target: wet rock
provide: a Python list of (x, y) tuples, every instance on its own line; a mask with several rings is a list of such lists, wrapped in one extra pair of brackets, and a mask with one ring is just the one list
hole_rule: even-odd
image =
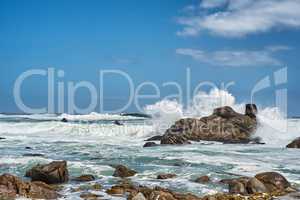
[(146, 140), (144, 141), (160, 141), (162, 137), (161, 135), (157, 135), (155, 136), (154, 136), (150, 138), (149, 138)]
[(22, 155), (25, 157), (44, 157), (44, 154), (36, 153), (27, 153)]
[(286, 146), (288, 148), (300, 148), (300, 137), (296, 139)]
[(82, 175), (73, 179), (75, 181), (81, 182), (85, 182), (94, 181), (95, 179), (95, 177), (94, 176), (89, 174), (84, 174), (86, 175)]
[(60, 121), (65, 123), (69, 121), (65, 118), (64, 118)]
[(80, 197), (85, 200), (99, 200), (102, 198), (100, 197), (104, 197), (102, 195), (98, 195), (90, 192), (87, 192), (82, 194), (81, 193)]
[(264, 184), (262, 182), (255, 178), (251, 178), (251, 180), (250, 178), (246, 185), (247, 190), (249, 194), (260, 193), (267, 193), (268, 191)]
[(69, 179), (69, 175), (67, 167), (67, 162), (65, 161), (53, 161), (53, 162), (43, 165), (38, 165), (27, 171), (25, 175), (26, 177), (30, 177), (33, 181), (40, 181), (44, 182), (48, 184), (53, 184), (64, 183), (68, 181)]
[(174, 174), (159, 174), (157, 177), (157, 179), (169, 179), (174, 178), (178, 175)]
[(146, 147), (152, 147), (157, 146), (159, 145), (154, 142), (146, 142), (143, 147), (145, 148)]
[(210, 178), (207, 176), (200, 176), (202, 177), (198, 177), (195, 181), (195, 182), (200, 183), (206, 183), (210, 181)]
[(192, 118), (186, 118), (176, 121), (174, 125), (167, 129), (165, 133), (161, 139), (161, 144), (186, 144), (190, 141), (198, 141), (202, 140), (223, 142), (230, 143), (249, 143), (252, 141), (251, 137), (257, 126), (257, 121), (255, 115), (257, 112), (256, 106), (252, 104), (246, 105), (246, 115), (235, 112), (232, 108), (228, 106), (221, 107), (215, 109), (212, 115), (200, 119)]
[(125, 166), (121, 165), (117, 165), (115, 168), (115, 172), (114, 172), (113, 176), (117, 177), (121, 177), (121, 178), (134, 176), (137, 172), (128, 168)]
[(5, 140), (7, 138), (1, 137), (0, 136), (0, 140)]
[(161, 144), (175, 144), (177, 145), (190, 144), (189, 140), (183, 135), (178, 134), (168, 133), (163, 136), (161, 140)]
[(25, 149), (30, 150), (33, 148), (27, 146), (26, 148), (25, 146)]
[(15, 176), (10, 174), (4, 174), (0, 176), (0, 199), (15, 199), (17, 195), (22, 197), (34, 199), (57, 199), (59, 196), (57, 192), (50, 186), (45, 183), (41, 182), (26, 182)]
[(237, 181), (233, 181), (229, 183), (229, 193), (232, 194), (240, 194), (244, 195), (248, 194), (247, 190), (245, 186), (242, 182)]
[(256, 175), (255, 178), (259, 180), (259, 181), (263, 183), (268, 190), (270, 192), (279, 191), (283, 191), (287, 188), (291, 186), (290, 184), (285, 177), (280, 174), (276, 172), (264, 172), (266, 173), (261, 173)]
[(119, 196), (124, 194), (126, 190), (125, 189), (124, 187), (120, 186), (114, 186), (112, 187), (106, 191), (106, 193), (114, 196)]

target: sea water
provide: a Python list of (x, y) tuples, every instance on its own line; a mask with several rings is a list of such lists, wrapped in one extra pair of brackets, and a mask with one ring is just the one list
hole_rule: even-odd
[[(223, 144), (215, 142), (194, 142), (190, 145), (172, 146), (159, 146), (147, 148), (142, 147), (148, 137), (163, 133), (165, 129), (177, 120), (183, 117), (199, 117), (204, 116), (212, 112), (213, 108), (224, 105), (232, 106), (238, 112), (244, 113), (244, 104), (237, 104), (231, 94), (220, 91), (212, 91), (207, 94), (200, 94), (200, 100), (184, 110), (178, 102), (165, 100), (145, 107), (145, 112), (154, 117), (150, 119), (106, 114), (92, 113), (88, 115), (49, 114), (29, 115), (0, 115), (0, 137), (7, 138), (0, 141), (0, 173), (12, 173), (22, 178), (27, 170), (39, 163), (48, 163), (55, 160), (68, 160), (68, 167), (71, 178), (84, 174), (93, 174), (98, 178), (94, 181), (103, 185), (103, 190), (94, 193), (103, 195), (108, 199), (123, 199), (125, 198), (108, 196), (104, 191), (117, 183), (119, 179), (112, 176), (114, 169), (111, 165), (122, 164), (138, 171), (137, 175), (132, 177), (132, 181), (139, 184), (152, 187), (157, 185), (182, 192), (191, 192), (197, 195), (213, 194), (217, 192), (227, 192), (227, 187), (218, 183), (220, 179), (236, 177), (240, 175), (251, 176), (261, 172), (274, 171), (281, 173), (296, 187), (300, 188), (300, 165), (299, 161), (300, 153), (299, 149), (290, 149), (284, 148), (287, 144), (300, 135), (300, 119), (283, 119), (277, 108), (260, 108), (258, 116), (259, 126), (254, 136), (260, 136), (265, 145), (249, 144)], [(72, 192), (72, 188), (79, 187), (79, 183), (71, 181), (65, 184), (61, 193), (68, 199), (80, 199), (80, 192)], [(171, 179), (157, 181), (156, 176), (161, 173), (175, 173), (178, 177)], [(202, 175), (208, 175), (213, 180), (207, 184), (194, 183), (193, 180)], [(32, 157), (23, 155), (27, 153), (40, 153), (45, 157)], [(115, 119), (120, 121), (125, 125), (121, 126), (114, 124)], [(67, 123), (61, 122), (62, 117), (69, 119)], [(216, 99), (225, 97), (225, 101), (215, 101)], [(208, 104), (207, 99), (213, 104)]]

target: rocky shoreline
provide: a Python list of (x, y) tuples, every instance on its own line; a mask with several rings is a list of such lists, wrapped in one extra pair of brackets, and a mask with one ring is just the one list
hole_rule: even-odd
[[(203, 197), (199, 197), (190, 193), (181, 193), (170, 190), (166, 188), (158, 187), (150, 187), (134, 184), (129, 177), (135, 176), (138, 172), (119, 164), (115, 169), (113, 176), (120, 178), (119, 184), (113, 186), (105, 191), (108, 195), (127, 198), (129, 200), (244, 200), (248, 199), (270, 200), (274, 197), (282, 196), (293, 193), (297, 193), (297, 191), (285, 177), (276, 172), (267, 172), (258, 174), (253, 177), (243, 177), (232, 179), (226, 179), (219, 181), (219, 184), (228, 185), (228, 193), (220, 193)], [(63, 198), (64, 195), (59, 192), (60, 188), (56, 184), (63, 184), (69, 182), (69, 175), (66, 161), (55, 161), (45, 165), (38, 165), (27, 171), (25, 176), (30, 177), (32, 181), (24, 181), (14, 175), (8, 174), (4, 174), (0, 176), (0, 199), (14, 199), (17, 197), (22, 197), (34, 199), (54, 199)], [(73, 188), (72, 192), (82, 192), (80, 198), (89, 200), (104, 199), (101, 195), (98, 195), (92, 192), (104, 190), (100, 184), (88, 184), (96, 178), (92, 175), (82, 175), (71, 180), (82, 182), (87, 182), (86, 187)], [(159, 174), (156, 179), (170, 179), (177, 176), (174, 174)], [(210, 177), (203, 176), (194, 181), (205, 184), (210, 182)]]

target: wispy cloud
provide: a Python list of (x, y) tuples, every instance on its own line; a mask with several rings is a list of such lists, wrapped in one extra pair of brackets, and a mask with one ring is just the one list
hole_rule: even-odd
[(204, 0), (196, 7), (198, 12), (194, 12), (178, 18), (178, 23), (184, 27), (177, 34), (181, 36), (195, 36), (204, 30), (214, 34), (227, 37), (241, 37), (250, 34), (262, 32), (266, 32), (274, 28), (283, 27), (296, 28), (300, 28), (300, 0), (218, 0)]
[(278, 51), (286, 50), (289, 48), (286, 46), (271, 46), (261, 50), (221, 50), (209, 52), (198, 49), (182, 48), (176, 49), (176, 53), (182, 55), (191, 57), (195, 60), (204, 63), (215, 66), (237, 67), (260, 66), (277, 66), (281, 64), (280, 60), (275, 58), (274, 53)]

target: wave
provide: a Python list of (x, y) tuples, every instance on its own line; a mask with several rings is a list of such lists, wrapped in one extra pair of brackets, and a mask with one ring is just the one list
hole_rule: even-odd
[[(200, 92), (192, 98), (192, 103), (184, 108), (184, 106), (175, 100), (163, 100), (152, 105), (145, 106), (145, 112), (152, 116), (156, 132), (162, 133), (176, 121), (182, 118), (192, 117), (195, 118), (200, 118), (211, 114), (215, 108), (223, 106), (230, 106), (236, 111), (243, 114), (245, 111), (245, 103), (237, 103), (235, 97), (227, 91), (217, 89), (213, 89), (208, 92)], [(257, 130), (254, 135), (260, 137), (262, 141), (268, 144), (278, 145), (282, 146), (285, 145), (292, 140), (300, 136), (300, 120), (294, 120), (292, 121), (283, 117), (284, 116), (277, 107), (264, 107), (257, 105), (259, 111), (257, 115), (259, 125)]]

